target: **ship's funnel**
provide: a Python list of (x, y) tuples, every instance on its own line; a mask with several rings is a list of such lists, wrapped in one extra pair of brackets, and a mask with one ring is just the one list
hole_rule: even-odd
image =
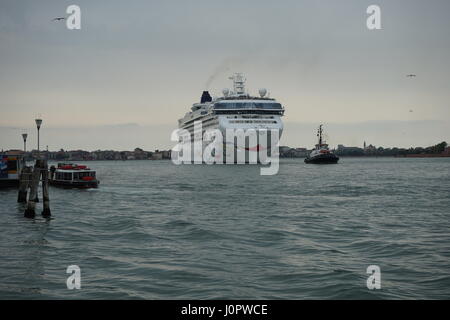
[(201, 98), (201, 103), (211, 102), (212, 101), (212, 97), (210, 95), (208, 91), (203, 91)]

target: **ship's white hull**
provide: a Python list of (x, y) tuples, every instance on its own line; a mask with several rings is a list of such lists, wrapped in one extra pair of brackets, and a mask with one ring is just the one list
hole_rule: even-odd
[[(189, 131), (191, 138), (189, 142), (191, 147), (191, 151), (193, 162), (195, 157), (202, 160), (206, 147), (212, 142), (204, 140), (205, 132), (218, 130), (221, 132), (223, 140), (223, 159), (234, 159), (234, 162), (243, 162), (238, 159), (244, 159), (245, 164), (253, 161), (251, 153), (257, 154), (262, 151), (270, 157), (273, 152), (273, 143), (278, 144), (283, 131), (283, 124), (280, 116), (275, 115), (271, 116), (241, 115), (217, 115), (213, 117), (205, 117), (207, 121), (198, 120), (188, 125), (180, 128)], [(194, 141), (201, 141), (201, 148), (195, 149)], [(259, 157), (257, 157), (257, 162), (259, 162)], [(277, 134), (273, 137), (274, 132)], [(184, 140), (183, 143), (188, 143)]]
[[(180, 128), (188, 130), (192, 134), (194, 133), (195, 125), (201, 125), (202, 133), (201, 131), (202, 136), (206, 130), (212, 130), (219, 129), (225, 137), (226, 129), (237, 130), (241, 129), (245, 131), (249, 129), (258, 131), (269, 130), (278, 130), (280, 133), (280, 137), (283, 130), (283, 124), (280, 116), (276, 115), (268, 117), (257, 116), (227, 115), (217, 115), (211, 117), (209, 116), (197, 119), (186, 125), (181, 126)], [(196, 132), (196, 134), (200, 134), (200, 132)]]

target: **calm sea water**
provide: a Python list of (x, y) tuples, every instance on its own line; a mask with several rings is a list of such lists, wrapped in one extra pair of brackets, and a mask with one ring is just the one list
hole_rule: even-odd
[[(23, 205), (16, 204), (17, 190), (0, 191), (0, 298), (55, 299), (193, 299), (246, 298), (267, 299), (371, 299), (450, 298), (450, 159), (343, 158), (338, 165), (305, 165), (301, 159), (283, 160), (277, 176), (259, 176), (259, 166), (238, 165), (222, 166), (193, 165), (177, 166), (167, 161), (89, 162), (90, 166), (97, 170), (101, 185), (97, 190), (66, 190), (50, 188), (52, 220), (45, 220), (38, 214), (34, 220), (23, 218)], [(81, 290), (68, 290), (66, 286), (66, 267), (77, 264), (81, 269)], [(367, 290), (366, 267), (377, 264), (381, 269), (381, 290)]]

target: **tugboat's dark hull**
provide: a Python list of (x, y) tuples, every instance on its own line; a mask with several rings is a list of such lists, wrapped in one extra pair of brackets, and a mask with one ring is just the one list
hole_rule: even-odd
[(93, 188), (97, 188), (99, 184), (99, 181), (61, 181), (49, 180), (49, 184), (56, 187), (67, 188), (67, 189), (72, 188), (84, 189)]
[(303, 161), (306, 163), (311, 164), (335, 164), (339, 161), (339, 157), (338, 157), (333, 154), (322, 154), (324, 155), (319, 155), (311, 158), (307, 158)]

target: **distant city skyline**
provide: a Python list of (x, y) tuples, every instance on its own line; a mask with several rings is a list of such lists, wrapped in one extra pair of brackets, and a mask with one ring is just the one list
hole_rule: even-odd
[[(51, 22), (53, 18), (63, 15), (71, 1), (1, 1), (0, 9), (0, 149), (19, 149), (23, 147), (20, 134), (25, 131), (29, 132), (28, 144), (30, 151), (35, 145), (34, 119), (39, 113), (44, 120), (41, 132), (41, 147), (94, 150), (99, 149), (131, 150), (137, 147), (149, 150), (171, 148), (170, 132), (177, 127), (177, 122), (200, 97), (202, 91), (207, 89), (218, 96), (224, 87), (232, 87), (228, 77), (234, 72), (243, 72), (247, 78), (247, 89), (254, 94), (263, 86), (286, 107), (285, 126), (281, 144), (297, 147), (311, 147), (315, 142), (315, 128), (323, 122), (331, 145), (362, 146), (363, 142), (390, 147), (426, 146), (450, 140), (449, 128), (450, 110), (450, 75), (449, 2), (444, 0), (428, 1), (293, 1), (160, 1), (76, 1), (82, 11), (82, 30), (67, 30), (62, 23)], [(366, 7), (375, 3), (382, 8), (382, 30), (369, 31), (366, 27)]]
[[(50, 151), (65, 150), (84, 150), (88, 151), (103, 150), (112, 150), (121, 151), (139, 148), (149, 151), (156, 150), (167, 150), (175, 146), (175, 142), (170, 141), (170, 135), (173, 129), (173, 125), (148, 125), (128, 124), (104, 126), (64, 127), (51, 128), (45, 127), (45, 119), (41, 132), (41, 148), (46, 149), (47, 144)], [(444, 137), (448, 132), (450, 121), (442, 120), (434, 121), (382, 121), (372, 121), (357, 123), (324, 123), (325, 137), (331, 148), (336, 148), (339, 144), (356, 147), (363, 147), (364, 142), (380, 147), (399, 147), (403, 148), (418, 147), (427, 147), (445, 141), (450, 143), (450, 139), (433, 137)], [(298, 123), (286, 122), (284, 131), (290, 133), (282, 136), (280, 146), (312, 148), (317, 141), (316, 132), (318, 123)], [(0, 145), (0, 149), (23, 149), (22, 129), (18, 127), (0, 127), (0, 135), (2, 141), (8, 141)], [(36, 127), (30, 127), (26, 132), (28, 133), (27, 146), (28, 150), (36, 149), (37, 143)], [(427, 132), (427, 135), (418, 135), (413, 141), (410, 137), (411, 132)], [(380, 126), (384, 130), (382, 136), (380, 132)], [(385, 141), (386, 136), (390, 138)]]

